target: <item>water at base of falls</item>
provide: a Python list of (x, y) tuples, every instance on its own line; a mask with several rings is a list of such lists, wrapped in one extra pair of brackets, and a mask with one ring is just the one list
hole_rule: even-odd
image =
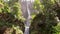
[(25, 30), (24, 34), (29, 34), (29, 29), (30, 25), (29, 18), (25, 24)]
[(26, 25), (24, 34), (29, 34), (29, 26), (28, 28)]

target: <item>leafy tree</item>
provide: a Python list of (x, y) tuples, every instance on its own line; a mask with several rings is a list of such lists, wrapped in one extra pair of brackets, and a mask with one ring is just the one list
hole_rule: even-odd
[[(10, 30), (8, 29), (9, 28), (11, 29), (12, 28), (14, 33), (15, 32), (16, 33), (15, 30), (18, 31), (17, 29), (18, 29), (17, 26), (19, 26), (19, 30), (21, 30), (24, 31), (24, 23), (23, 23), (24, 18), (23, 19), (22, 12), (21, 12), (21, 8), (20, 8), (21, 7), (20, 5), (19, 2), (18, 2), (19, 0), (10, 0), (6, 2), (6, 1), (0, 0), (1, 4), (3, 4), (3, 7), (2, 8), (0, 8), (1, 10), (0, 10), (0, 27), (2, 28), (0, 30), (1, 32), (0, 33), (3, 34), (2, 32), (4, 32), (7, 31), (8, 33), (9, 31), (7, 31), (7, 30)], [(16, 30), (15, 28), (17, 28)], [(14, 24), (14, 27), (13, 27)], [(5, 27), (3, 28), (3, 27)], [(14, 27), (16, 27), (14, 28)], [(12, 32), (11, 32), (13, 34)], [(10, 4), (9, 3), (10, 3)], [(2, 29), (2, 30), (1, 30)], [(6, 30), (7, 29), (7, 30)], [(23, 33), (23, 32), (22, 32)], [(6, 33), (7, 34), (7, 33)], [(10, 34), (10, 33), (9, 33)], [(21, 33), (20, 34), (21, 34)]]
[(54, 9), (53, 11), (53, 6), (55, 6), (55, 0), (35, 0), (34, 6), (34, 10), (35, 8), (38, 12), (39, 10), (39, 14), (37, 14), (35, 18), (33, 20), (30, 27), (30, 34), (53, 34), (57, 32), (55, 28), (53, 27), (57, 26), (58, 22), (57, 19), (58, 19), (56, 15), (57, 15), (57, 13)]

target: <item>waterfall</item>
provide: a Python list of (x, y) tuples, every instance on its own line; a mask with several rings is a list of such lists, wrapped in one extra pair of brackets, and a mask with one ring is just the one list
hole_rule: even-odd
[[(33, 4), (34, 0), (20, 0), (21, 4), (21, 6), (24, 18), (26, 18), (25, 27), (25, 29), (24, 34), (29, 34), (29, 30), (31, 17), (30, 15), (32, 8), (31, 10), (32, 6), (32, 2)], [(30, 7), (30, 8), (29, 9), (29, 7)]]
[(28, 15), (25, 25), (25, 30), (24, 34), (29, 34), (29, 30), (30, 24), (30, 17), (31, 19), (30, 15), (30, 11), (28, 6), (28, 2), (27, 5), (27, 11)]

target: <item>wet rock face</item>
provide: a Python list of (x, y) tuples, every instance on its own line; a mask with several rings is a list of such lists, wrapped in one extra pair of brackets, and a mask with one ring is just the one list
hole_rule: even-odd
[[(19, 20), (9, 13), (0, 13), (0, 34), (5, 32), (8, 31), (9, 33), (10, 29), (11, 29), (12, 25), (16, 25), (16, 26), (19, 26), (21, 30), (24, 32), (24, 29), (25, 27), (24, 27), (24, 23), (21, 20)], [(5, 28), (4, 26), (6, 26)], [(10, 28), (9, 28), (10, 27)], [(9, 31), (8, 30), (9, 30)]]
[(27, 8), (27, 4), (28, 2), (28, 7), (32, 15), (32, 13), (37, 13), (37, 12), (34, 8), (33, 10), (34, 0), (20, 0), (21, 4), (21, 7), (24, 18), (26, 18), (27, 20), (28, 15)]

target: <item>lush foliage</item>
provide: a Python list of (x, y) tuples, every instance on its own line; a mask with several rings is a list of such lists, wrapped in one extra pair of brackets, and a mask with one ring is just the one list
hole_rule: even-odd
[[(57, 11), (53, 9), (55, 5), (55, 2), (56, 0), (36, 0), (34, 4), (34, 9), (36, 9), (37, 11), (39, 11), (39, 14), (36, 15), (36, 17), (33, 20), (30, 27), (30, 34), (56, 34), (56, 33), (59, 34), (59, 33), (57, 33), (58, 31), (56, 31), (56, 29), (54, 27), (57, 26), (58, 22), (57, 20), (59, 20), (57, 16), (58, 15)], [(60, 9), (57, 8), (58, 10), (60, 10)], [(59, 13), (60, 11), (58, 11)], [(56, 4), (56, 5), (58, 5)], [(59, 29), (57, 28), (57, 29)], [(60, 31), (59, 32), (60, 32)]]
[[(14, 0), (10, 0), (10, 1), (4, 1), (4, 0), (0, 0), (0, 5), (1, 7), (0, 7), (0, 30), (1, 32), (0, 33), (3, 34), (2, 32), (4, 32), (7, 31), (6, 34), (8, 34), (7, 32), (9, 32), (9, 31), (7, 31), (7, 30), (9, 30), (9, 27), (11, 29), (12, 27), (13, 31), (11, 32), (13, 34), (14, 31), (16, 30), (16, 32), (15, 32), (16, 34), (23, 34), (23, 31), (24, 31), (24, 23), (23, 22), (24, 21), (24, 18), (23, 19), (22, 12), (21, 12), (21, 7), (19, 3), (18, 0), (16, 0), (14, 1)], [(17, 28), (17, 26), (20, 26)], [(2, 31), (1, 31), (2, 28)], [(11, 3), (9, 4), (9, 3)], [(6, 30), (6, 29), (8, 29)], [(17, 31), (19, 31), (17, 32)], [(13, 26), (14, 25), (14, 26)], [(6, 28), (6, 29), (5, 28)], [(5, 31), (4, 30), (5, 30)], [(10, 33), (9, 34), (10, 34)]]
[[(31, 14), (32, 18), (31, 22), (32, 20), (31, 24), (30, 29), (30, 34), (60, 34), (60, 23), (58, 22), (60, 18), (60, 6), (58, 2), (56, 1), (58, 0), (34, 0), (36, 1), (32, 4), (34, 4), (33, 9), (34, 7), (35, 11), (36, 9), (38, 14), (34, 13)], [(0, 34), (4, 34), (2, 33), (6, 34), (23, 34), (23, 33), (25, 29), (24, 21), (25, 21), (24, 17), (23, 17), (21, 9), (21, 5), (19, 1), (20, 0), (8, 0), (10, 1), (7, 0), (3, 1), (5, 0), (0, 0)], [(7, 33), (7, 32), (8, 32), (9, 33)]]

